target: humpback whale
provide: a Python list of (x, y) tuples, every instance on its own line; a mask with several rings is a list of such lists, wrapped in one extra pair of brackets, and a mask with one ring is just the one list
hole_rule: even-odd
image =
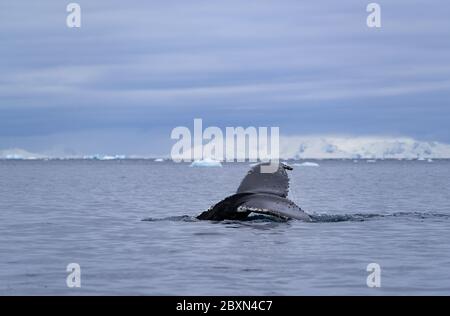
[(289, 178), (286, 170), (292, 170), (292, 167), (279, 162), (277, 171), (273, 173), (261, 173), (261, 166), (269, 163), (261, 163), (252, 167), (242, 181), (235, 194), (227, 197), (199, 215), (196, 219), (217, 221), (226, 220), (244, 220), (252, 213), (268, 215), (283, 219), (296, 219), (306, 221), (311, 221), (311, 217), (293, 202), (287, 198), (289, 187)]

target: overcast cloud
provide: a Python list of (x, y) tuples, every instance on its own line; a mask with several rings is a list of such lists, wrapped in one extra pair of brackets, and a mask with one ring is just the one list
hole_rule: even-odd
[(3, 0), (0, 5), (0, 149), (18, 147), (33, 151), (53, 151), (85, 153), (165, 154), (171, 146), (170, 131), (177, 125), (191, 126), (194, 118), (203, 118), (204, 125), (229, 126), (280, 126), (280, 133), (288, 135), (325, 134), (410, 136), (418, 139), (450, 142), (449, 124), (450, 118), (450, 2), (441, 0), (421, 1), (402, 0), (378, 2), (382, 9), (382, 28), (373, 30), (366, 26), (366, 5), (371, 1), (353, 0), (283, 1), (249, 0), (105, 1), (78, 1), (82, 9), (82, 28), (69, 30), (66, 25), (66, 5), (71, 1), (51, 0), (32, 1)]

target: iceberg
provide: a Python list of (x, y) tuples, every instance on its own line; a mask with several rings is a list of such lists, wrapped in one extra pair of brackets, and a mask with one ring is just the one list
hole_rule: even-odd
[(212, 159), (206, 158), (208, 159), (199, 160), (195, 160), (195, 161), (191, 163), (190, 167), (222, 167), (222, 165), (220, 161), (217, 161)]
[(317, 163), (313, 162), (305, 162), (301, 163), (295, 163), (294, 166), (307, 167), (317, 167), (321, 166)]
[(97, 155), (89, 156), (83, 156), (82, 159), (89, 160), (102, 160), (100, 161), (116, 160), (126, 159), (128, 158), (124, 155), (114, 155), (116, 156), (105, 155), (95, 154)]
[(153, 160), (156, 162), (164, 162), (164, 159), (162, 158), (158, 158)]
[(8, 154), (10, 155), (6, 155), (5, 158), (5, 159), (12, 160), (20, 160), (27, 159), (22, 156), (17, 154)]

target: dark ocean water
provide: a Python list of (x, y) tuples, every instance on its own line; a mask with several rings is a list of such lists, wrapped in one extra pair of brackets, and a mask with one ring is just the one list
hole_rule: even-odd
[[(113, 161), (79, 161), (0, 161), (0, 294), (57, 295), (126, 294), (229, 295), (340, 294), (385, 295), (450, 294), (450, 161), (379, 161), (375, 163), (344, 161), (319, 161), (320, 167), (296, 167), (290, 172), (291, 186), (290, 198), (308, 212), (315, 214), (313, 224), (296, 221), (280, 222), (262, 219), (242, 222), (215, 222), (196, 221), (193, 217), (217, 201), (234, 192), (248, 169), (248, 164), (228, 164), (221, 168), (191, 168), (186, 164), (163, 162), (121, 160)], [(66, 284), (66, 265), (77, 262), (81, 268), (81, 288), (69, 288)], [(378, 263), (381, 268), (381, 288), (369, 288), (366, 283), (368, 263)]]

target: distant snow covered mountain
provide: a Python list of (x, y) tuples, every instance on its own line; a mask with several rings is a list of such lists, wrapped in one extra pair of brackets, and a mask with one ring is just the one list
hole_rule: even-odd
[(36, 153), (31, 153), (25, 150), (17, 148), (12, 149), (0, 150), (0, 159), (30, 159), (30, 160), (34, 159), (38, 159), (45, 158), (45, 155), (35, 154)]
[(280, 142), (280, 156), (286, 159), (290, 158), (297, 159), (341, 159), (345, 158), (362, 159), (409, 159), (432, 158), (450, 158), (450, 145), (437, 142), (428, 142), (418, 141), (412, 138), (366, 137), (335, 137), (317, 136), (305, 137), (294, 136), (290, 137), (281, 137)]
[[(422, 159), (435, 158), (450, 159), (450, 145), (445, 143), (419, 141), (412, 138), (404, 137), (399, 138), (381, 137), (353, 137), (321, 136), (280, 136), (280, 157), (283, 159)], [(18, 148), (14, 149), (0, 150), (0, 159), (32, 159), (55, 158), (75, 158), (86, 159), (107, 160), (133, 158), (154, 158), (158, 156), (144, 156), (104, 155), (66, 156), (59, 156), (35, 153), (32, 153)]]

